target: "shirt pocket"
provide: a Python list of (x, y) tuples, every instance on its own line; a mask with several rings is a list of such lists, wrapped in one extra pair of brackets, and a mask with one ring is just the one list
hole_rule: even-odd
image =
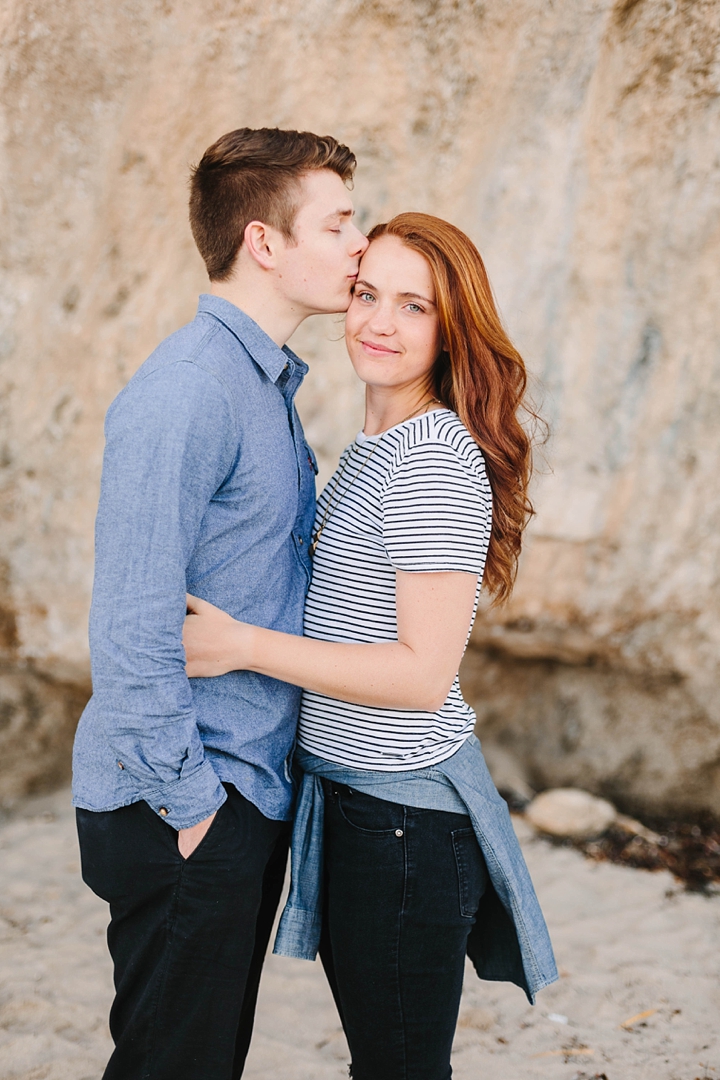
[(463, 917), (474, 918), (487, 885), (488, 877), (484, 859), (473, 828), (465, 828), (452, 831), (451, 835), (457, 871), (460, 913)]

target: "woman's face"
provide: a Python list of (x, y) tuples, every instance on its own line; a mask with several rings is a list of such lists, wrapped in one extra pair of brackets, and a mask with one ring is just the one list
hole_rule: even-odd
[(441, 336), (433, 281), (429, 264), (421, 254), (405, 245), (395, 236), (383, 236), (371, 242), (362, 258), (352, 300), (346, 316), (346, 343), (352, 364), (359, 378), (370, 386), (396, 388), (429, 386), (430, 374), (441, 348)]

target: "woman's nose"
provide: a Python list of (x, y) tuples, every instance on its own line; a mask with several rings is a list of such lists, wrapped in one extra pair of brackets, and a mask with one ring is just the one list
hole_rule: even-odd
[(393, 333), (395, 329), (392, 306), (379, 303), (377, 303), (372, 309), (368, 322), (368, 328), (375, 333), (382, 334), (386, 336)]

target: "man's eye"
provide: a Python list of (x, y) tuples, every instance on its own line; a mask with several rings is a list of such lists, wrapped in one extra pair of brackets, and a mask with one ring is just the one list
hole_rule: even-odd
[(374, 295), (368, 292), (362, 291), (357, 294), (360, 298), (369, 302), (374, 300)]

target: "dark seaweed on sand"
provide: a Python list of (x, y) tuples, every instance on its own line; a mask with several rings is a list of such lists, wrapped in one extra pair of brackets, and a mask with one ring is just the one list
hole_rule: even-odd
[(641, 836), (634, 836), (624, 829), (612, 826), (600, 839), (573, 844), (589, 857), (650, 870), (667, 869), (690, 890), (703, 891), (709, 886), (720, 883), (720, 821), (707, 816), (688, 822), (663, 819), (644, 819), (643, 824), (658, 836), (658, 840), (647, 839)]
[[(691, 891), (705, 891), (720, 884), (720, 819), (709, 815), (700, 815), (691, 821), (669, 818), (643, 817), (641, 823), (649, 834), (655, 834), (656, 839), (638, 835), (619, 825), (612, 825), (602, 837), (588, 841), (576, 841), (545, 836), (546, 840), (556, 846), (574, 847), (590, 858), (648, 870), (668, 870)], [(522, 814), (528, 803), (509, 792), (501, 791), (512, 813)]]

